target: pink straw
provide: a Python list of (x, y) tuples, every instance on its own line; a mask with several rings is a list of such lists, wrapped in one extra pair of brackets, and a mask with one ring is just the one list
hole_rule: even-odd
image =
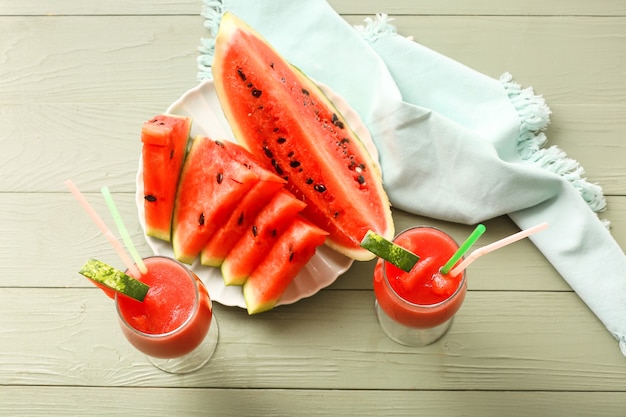
[(507, 237), (485, 246), (477, 249), (469, 255), (457, 266), (450, 272), (451, 277), (459, 274), (471, 264), (475, 260), (481, 256), (515, 242), (547, 228), (549, 224), (545, 223), (540, 224)]
[(140, 272), (124, 250), (121, 244), (114, 236), (110, 230), (75, 185), (71, 179), (67, 179), (64, 183), (95, 223), (116, 251), (133, 277), (137, 277), (141, 276)]

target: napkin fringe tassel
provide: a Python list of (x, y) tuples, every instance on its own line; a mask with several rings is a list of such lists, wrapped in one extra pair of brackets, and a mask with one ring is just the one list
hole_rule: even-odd
[(204, 0), (201, 12), (201, 16), (205, 18), (204, 23), (205, 28), (209, 31), (210, 37), (206, 38), (204, 37), (200, 39), (201, 44), (198, 49), (200, 53), (197, 59), (199, 72), (198, 73), (198, 80), (201, 81), (212, 79), (211, 67), (214, 59), (215, 49), (215, 40), (219, 27), (220, 22), (225, 10), (221, 0)]
[[(543, 131), (548, 125), (551, 112), (542, 96), (535, 95), (532, 88), (522, 88), (514, 81), (510, 73), (505, 73), (499, 78), (511, 102), (518, 114), (520, 121), (520, 132), (518, 138), (517, 149), (522, 160), (533, 163), (542, 168), (558, 175), (570, 182), (594, 212), (598, 213), (606, 210), (607, 203), (602, 189), (599, 185), (588, 182), (584, 175), (584, 169), (577, 161), (568, 157), (564, 151), (556, 146), (545, 147), (547, 139)], [(603, 221), (606, 227), (610, 226), (607, 221)]]

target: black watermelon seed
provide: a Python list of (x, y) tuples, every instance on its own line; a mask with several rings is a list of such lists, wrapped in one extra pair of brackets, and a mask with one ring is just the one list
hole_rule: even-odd
[(314, 190), (321, 193), (326, 191), (326, 187), (322, 184), (317, 184), (314, 186)]
[(290, 162), (290, 167), (295, 168), (299, 167), (302, 164), (299, 161), (295, 160), (294, 160)]
[(334, 113), (333, 112), (332, 119), (332, 123), (337, 127), (341, 129), (345, 128), (343, 122), (339, 120), (337, 115)]
[(205, 224), (205, 218), (204, 213), (201, 213), (199, 217), (199, 225), (202, 226)]
[(262, 90), (259, 90), (255, 88), (252, 91), (252, 96), (256, 98), (259, 98), (262, 94)]
[(280, 144), (282, 144), (286, 142), (286, 138), (282, 137), (280, 137), (277, 139), (277, 143)]
[(240, 214), (240, 215), (237, 222), (238, 225), (242, 225), (244, 220), (244, 214), (243, 210)]
[(243, 81), (247, 80), (246, 79), (246, 76), (240, 67), (239, 69), (238, 67), (237, 72), (239, 76), (242, 80)]
[(313, 183), (315, 181), (311, 178), (307, 178), (306, 181), (307, 185), (308, 183), (309, 185)]
[(223, 180), (223, 173), (219, 172), (216, 176), (216, 180), (218, 184), (221, 184)]
[(365, 178), (361, 175), (360, 174), (357, 178), (357, 180), (359, 183), (360, 184), (364, 184), (365, 182)]
[(273, 159), (272, 158), (271, 163), (275, 170), (278, 175), (283, 175), (284, 171), (283, 170), (275, 159)]
[(220, 141), (218, 140), (213, 141), (219, 146), (222, 148), (224, 148), (225, 147), (223, 143)]
[(254, 237), (257, 237), (258, 235), (258, 230), (256, 225), (253, 225), (252, 228), (252, 233)]
[(290, 262), (292, 262), (295, 254), (294, 252), (290, 252), (289, 261)]
[(149, 202), (156, 202), (157, 200), (157, 198), (153, 195), (152, 195), (149, 194), (144, 196), (145, 200), (147, 200)]
[(302, 93), (308, 96), (309, 95), (309, 91), (303, 88), (301, 89)]
[(273, 158), (273, 154), (271, 150), (265, 144), (263, 147), (263, 150), (265, 154), (268, 158)]

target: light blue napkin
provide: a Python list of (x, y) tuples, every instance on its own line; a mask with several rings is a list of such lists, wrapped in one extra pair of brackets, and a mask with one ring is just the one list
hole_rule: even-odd
[(534, 243), (619, 342), (622, 351), (626, 356), (626, 257), (596, 213), (606, 205), (601, 188), (584, 180), (582, 168), (556, 147), (545, 147), (546, 138), (542, 131), (548, 125), (550, 112), (542, 98), (516, 84), (508, 73), (497, 81), (397, 34), (385, 15), (366, 19), (365, 25), (351, 27), (323, 0), (206, 0), (202, 12), (210, 36), (201, 40), (199, 63), (201, 80), (210, 78), (214, 39), (222, 12), (229, 10), (259, 31), (281, 54), (311, 77), (330, 86), (358, 112), (370, 132), (379, 152), (385, 186), (393, 206), (406, 211), (434, 218), (472, 225), (506, 213), (522, 230), (546, 221), (551, 225), (548, 229), (531, 237)]

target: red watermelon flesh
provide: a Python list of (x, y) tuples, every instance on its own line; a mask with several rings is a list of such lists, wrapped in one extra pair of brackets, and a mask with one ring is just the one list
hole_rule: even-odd
[(243, 292), (246, 305), (249, 314), (254, 314), (269, 310), (273, 308), (289, 285), (315, 253), (317, 247), (324, 243), (328, 233), (309, 222), (300, 216), (297, 216), (286, 231), (281, 235), (268, 253), (250, 275), (243, 286)]
[(177, 186), (187, 149), (189, 134), (192, 122), (190, 118), (175, 115), (161, 114), (144, 123), (141, 132), (144, 197), (144, 205), (146, 229), (146, 235), (170, 242), (171, 238), (172, 217)]
[(239, 145), (231, 142), (223, 142), (225, 150), (235, 159), (248, 166), (259, 175), (260, 181), (250, 190), (233, 211), (226, 223), (215, 232), (201, 252), (201, 264), (208, 266), (219, 267), (230, 250), (250, 226), (258, 213), (284, 185), (286, 181), (261, 166), (253, 155)]
[(267, 167), (287, 179), (289, 190), (307, 203), (305, 215), (330, 234), (327, 240), (328, 245), (340, 252), (357, 260), (369, 260), (375, 255), (359, 246), (367, 230), (372, 230), (388, 239), (393, 237), (394, 227), (388, 198), (383, 188), (381, 173), (357, 135), (353, 132), (345, 119), (314, 82), (288, 62), (252, 28), (228, 12), (223, 15), (216, 39), (215, 54), (212, 70), (217, 94), (227, 119), (238, 141), (264, 161)]
[(261, 261), (280, 236), (298, 214), (304, 209), (305, 203), (297, 199), (290, 193), (283, 189), (262, 209), (247, 230), (228, 253), (221, 266), (221, 271), (226, 285), (242, 285), (253, 270)]
[(245, 165), (231, 157), (220, 142), (212, 140), (206, 137), (198, 136), (194, 140), (184, 164), (178, 188), (174, 211), (172, 242), (174, 255), (180, 261), (191, 265), (215, 231), (226, 222), (236, 205), (259, 180), (259, 175)]
[(261, 180), (250, 190), (233, 211), (230, 217), (225, 224), (216, 231), (202, 250), (201, 255), (201, 264), (208, 266), (219, 267), (235, 244), (251, 226), (257, 214), (284, 185), (282, 182), (268, 181)]

